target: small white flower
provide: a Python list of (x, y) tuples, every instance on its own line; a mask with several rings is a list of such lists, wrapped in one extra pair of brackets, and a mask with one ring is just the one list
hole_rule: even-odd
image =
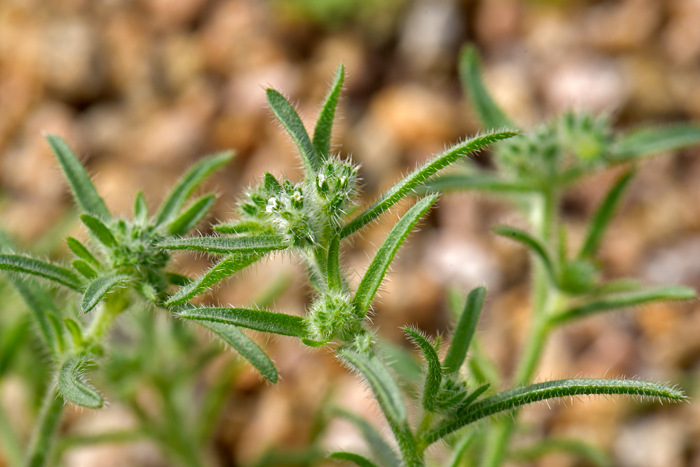
[(276, 197), (271, 197), (268, 201), (266, 208), (266, 212), (269, 213), (273, 212), (277, 207), (278, 203)]

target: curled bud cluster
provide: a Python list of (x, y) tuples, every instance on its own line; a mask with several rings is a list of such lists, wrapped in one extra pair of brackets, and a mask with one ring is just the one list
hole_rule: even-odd
[(320, 207), (322, 211), (336, 226), (340, 226), (340, 222), (348, 208), (352, 206), (358, 190), (357, 187), (358, 184), (357, 167), (350, 163), (342, 161), (336, 158), (332, 158), (325, 161), (323, 166), (316, 178), (316, 190), (320, 203)]
[(361, 331), (361, 326), (362, 320), (355, 312), (351, 296), (347, 293), (343, 292), (331, 291), (322, 295), (312, 304), (309, 315), (307, 319), (308, 327), (311, 334), (316, 340), (327, 342), (336, 337), (347, 340), (356, 335)]

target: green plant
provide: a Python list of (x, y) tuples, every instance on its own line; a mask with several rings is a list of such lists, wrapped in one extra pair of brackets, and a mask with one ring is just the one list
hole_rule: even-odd
[[(94, 373), (95, 379), (105, 381), (109, 391), (131, 406), (139, 417), (142, 426), (132, 432), (119, 432), (63, 440), (60, 451), (74, 445), (106, 441), (127, 440), (147, 436), (157, 440), (176, 461), (185, 465), (202, 465), (201, 451), (216, 414), (217, 401), (224, 400), (226, 383), (231, 379), (231, 369), (224, 371), (221, 381), (208, 392), (202, 407), (187, 401), (183, 394), (195, 393), (196, 378), (205, 363), (219, 352), (213, 345), (202, 346), (182, 323), (156, 316), (151, 309), (162, 307), (171, 286), (188, 282), (187, 278), (166, 270), (170, 254), (155, 246), (158, 241), (187, 233), (201, 221), (215, 200), (215, 195), (202, 196), (185, 207), (186, 200), (206, 177), (231, 159), (231, 153), (223, 153), (204, 159), (187, 172), (173, 189), (154, 216), (149, 217), (143, 195), (137, 193), (133, 220), (113, 218), (78, 160), (60, 138), (49, 135), (48, 140), (65, 174), (82, 214), (80, 218), (91, 236), (91, 243), (87, 246), (68, 236), (67, 243), (75, 257), (70, 268), (15, 253), (5, 236), (0, 243), (0, 269), (11, 271), (8, 278), (28, 306), (45, 351), (50, 355), (56, 376), (54, 382), (41, 375), (47, 389), (27, 455), (13, 454), (13, 462), (18, 466), (23, 456), (25, 466), (41, 466), (49, 461), (62, 411), (66, 402), (93, 409), (103, 407), (103, 396), (86, 380), (86, 373), (101, 365), (105, 371)], [(135, 394), (136, 386), (149, 383), (164, 400), (163, 421), (137, 405)], [(36, 276), (80, 294), (79, 310), (69, 304), (55, 305), (55, 295), (22, 275)], [(16, 359), (28, 323), (22, 320), (8, 330), (9, 339), (3, 339), (2, 362)], [(121, 321), (126, 342), (110, 341), (108, 335), (117, 318), (134, 308)], [(93, 314), (92, 320), (85, 326), (82, 314)]]
[[(675, 125), (662, 128), (642, 128), (626, 134), (615, 134), (606, 119), (581, 112), (568, 112), (545, 124), (494, 146), (495, 171), (480, 170), (472, 164), (435, 178), (427, 184), (428, 190), (443, 192), (476, 190), (506, 197), (519, 207), (530, 224), (530, 232), (504, 226), (495, 227), (495, 233), (520, 243), (531, 251), (534, 271), (532, 285), (532, 319), (526, 345), (510, 385), (519, 388), (530, 384), (536, 373), (542, 351), (552, 331), (561, 326), (595, 314), (662, 300), (688, 300), (696, 297), (695, 291), (686, 287), (668, 286), (645, 288), (635, 281), (623, 279), (605, 282), (601, 280), (600, 266), (595, 257), (621, 198), (635, 174), (634, 168), (626, 169), (612, 186), (590, 220), (586, 235), (576, 254), (570, 257), (566, 225), (558, 214), (562, 196), (567, 188), (589, 174), (620, 164), (632, 165), (643, 157), (700, 144), (700, 128), (693, 125)], [(466, 47), (460, 57), (460, 71), (463, 85), (474, 109), (486, 128), (516, 127), (493, 101), (480, 77), (478, 57), (474, 48)], [(498, 467), (508, 453), (508, 445), (517, 422), (517, 416), (496, 421), (489, 426), (482, 465), (488, 467)], [(581, 454), (581, 444), (573, 442), (556, 443), (546, 440), (541, 448), (532, 448), (530, 454), (558, 449)]]
[[(685, 399), (681, 391), (661, 384), (631, 380), (571, 379), (528, 385), (519, 384), (507, 391), (487, 394), (489, 383), (471, 387), (460, 372), (470, 346), (485, 294), (484, 288), (477, 288), (469, 294), (445, 357), (441, 359), (439, 342), (431, 342), (417, 330), (407, 327), (405, 331), (423, 353), (422, 388), (416, 421), (405, 404), (404, 396), (380, 352), (376, 337), (367, 320), (367, 313), (388, 268), (401, 244), (437, 199), (436, 194), (425, 194), (396, 223), (376, 253), (355, 291), (351, 290), (345, 277), (340, 252), (342, 242), (374, 221), (445, 167), (492, 143), (516, 146), (526, 138), (511, 130), (492, 131), (452, 146), (403, 178), (370, 206), (353, 216), (357, 185), (357, 168), (350, 162), (330, 153), (329, 146), (332, 124), (344, 76), (341, 65), (323, 106), (311, 138), (293, 107), (278, 91), (267, 89), (269, 107), (296, 144), (303, 162), (304, 176), (302, 181), (278, 180), (268, 172), (258, 185), (248, 190), (238, 204), (238, 219), (213, 227), (220, 235), (207, 237), (164, 239), (158, 245), (168, 250), (189, 250), (223, 256), (222, 260), (202, 276), (180, 289), (167, 302), (180, 318), (201, 322), (230, 342), (231, 335), (219, 331), (218, 326), (230, 325), (299, 338), (307, 346), (331, 348), (347, 367), (362, 376), (372, 390), (398, 444), (399, 454), (367, 424), (356, 422), (368, 437), (378, 462), (387, 466), (425, 466), (425, 451), (432, 444), (479, 420), (534, 402), (554, 398), (590, 394), (626, 394), (677, 401)], [(304, 261), (316, 296), (305, 317), (247, 308), (191, 306), (187, 301), (224, 278), (272, 253), (288, 251)], [(277, 379), (275, 368), (265, 355), (242, 347), (241, 353), (271, 382)], [(374, 465), (373, 461), (356, 453), (336, 452), (331, 457), (353, 462), (364, 467)], [(526, 234), (510, 230), (513, 236), (527, 243), (536, 242)], [(556, 276), (575, 284), (578, 276)], [(686, 289), (676, 289), (684, 297), (693, 293)], [(546, 255), (548, 244), (541, 248)]]

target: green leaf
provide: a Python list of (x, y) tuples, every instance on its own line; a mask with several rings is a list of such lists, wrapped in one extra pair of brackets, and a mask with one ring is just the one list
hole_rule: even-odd
[(365, 315), (381, 283), (390, 264), (399, 248), (410, 232), (414, 228), (418, 221), (428, 210), (437, 199), (437, 195), (431, 195), (421, 199), (412, 207), (406, 213), (391, 230), (386, 239), (377, 252), (364, 275), (359, 285), (354, 298), (355, 308), (359, 316)]
[(332, 128), (339, 97), (344, 80), (345, 72), (344, 66), (340, 64), (336, 72), (335, 77), (318, 118), (316, 124), (313, 137), (313, 147), (316, 153), (322, 161), (328, 158), (330, 154), (330, 147)]
[(573, 397), (583, 395), (617, 395), (621, 394), (655, 398), (675, 402), (685, 401), (686, 397), (681, 391), (662, 384), (635, 380), (585, 379), (567, 379), (545, 382), (517, 388), (502, 392), (472, 404), (458, 414), (456, 418), (444, 422), (434, 429), (426, 433), (423, 438), (426, 445), (432, 444), (447, 435), (466, 425), (501, 412), (513, 410), (523, 405), (555, 398)]
[(453, 336), (451, 344), (443, 363), (446, 374), (458, 372), (463, 363), (472, 340), (481, 311), (486, 291), (485, 287), (479, 287), (472, 290), (468, 296), (463, 310)]
[(233, 152), (229, 151), (224, 151), (205, 158), (193, 166), (183, 175), (163, 202), (160, 207), (156, 216), (156, 226), (167, 224), (176, 218), (180, 210), (187, 199), (206, 177), (230, 161), (233, 157)]
[(194, 281), (191, 278), (187, 276), (175, 273), (170, 272), (165, 273), (168, 283), (170, 284), (182, 287), (188, 285)]
[(216, 196), (212, 194), (212, 195), (203, 196), (196, 201), (186, 210), (170, 223), (168, 227), (168, 233), (171, 235), (179, 236), (187, 233), (198, 225), (200, 221), (204, 218), (211, 208), (216, 200)]
[(23, 317), (10, 324), (3, 323), (3, 328), (0, 332), (0, 379), (4, 376), (11, 364), (15, 356), (18, 355), (30, 334), (29, 323), (28, 319)]
[(430, 342), (420, 333), (405, 326), (404, 330), (418, 347), (420, 347), (427, 364), (427, 372), (424, 385), (423, 396), (423, 407), (430, 412), (436, 411), (437, 405), (437, 398), (442, 381), (442, 366), (436, 350)]
[(588, 230), (585, 241), (579, 254), (579, 258), (592, 258), (597, 252), (603, 237), (603, 235), (609, 224), (624, 192), (635, 174), (634, 169), (626, 172), (620, 177), (616, 181), (598, 208), (591, 221)]
[(354, 233), (373, 221), (437, 172), (463, 157), (485, 147), (490, 144), (517, 135), (516, 131), (502, 131), (489, 133), (469, 139), (452, 147), (415, 170), (388, 190), (371, 206), (346, 225), (342, 230), (341, 235), (345, 237)]
[(504, 226), (500, 226), (493, 229), (496, 234), (509, 238), (522, 244), (528, 248), (540, 258), (544, 266), (554, 283), (558, 285), (558, 278), (552, 261), (545, 245), (524, 231), (515, 228)]
[(476, 388), (471, 394), (464, 399), (460, 405), (463, 407), (465, 407), (471, 404), (480, 396), (490, 388), (491, 384), (489, 383), (485, 383)]
[(252, 253), (245, 255), (238, 254), (227, 257), (215, 265), (199, 278), (187, 284), (169, 298), (165, 305), (171, 306), (180, 305), (200, 294), (206, 291), (211, 287), (227, 277), (261, 259), (265, 254)]
[(265, 378), (274, 383), (278, 381), (278, 373), (273, 363), (260, 347), (235, 326), (226, 323), (207, 321), (201, 321), (198, 323), (209, 329), (215, 333), (231, 346), (254, 366)]
[(485, 87), (480, 72), (480, 62), (478, 54), (475, 47), (471, 45), (466, 45), (462, 50), (459, 61), (459, 73), (463, 89), (469, 98), (481, 121), (484, 127), (489, 129), (506, 128), (517, 128), (494, 102)]
[(656, 128), (643, 128), (632, 132), (625, 135), (615, 143), (612, 149), (613, 161), (620, 162), (636, 158), (654, 155), (659, 153), (673, 151), (700, 144), (700, 126), (687, 124), (682, 125), (674, 125)]
[(68, 246), (75, 255), (79, 258), (83, 260), (96, 268), (100, 268), (101, 266), (99, 262), (90, 252), (83, 244), (74, 238), (68, 236), (67, 241)]
[(309, 338), (304, 319), (298, 316), (253, 309), (240, 308), (208, 307), (206, 308), (189, 308), (179, 312), (177, 316), (191, 320), (223, 323), (271, 333), (302, 338)]
[(581, 440), (561, 438), (549, 438), (540, 440), (529, 446), (515, 450), (510, 453), (509, 457), (517, 462), (533, 462), (549, 454), (556, 453), (561, 453), (568, 454), (598, 467), (614, 467), (613, 459), (603, 450), (596, 446)]
[(117, 240), (107, 226), (98, 218), (85, 214), (80, 216), (81, 220), (97, 240), (105, 246), (111, 249), (117, 247)]
[(330, 458), (352, 462), (353, 463), (360, 467), (379, 467), (368, 459), (358, 454), (349, 452), (342, 451), (338, 451), (333, 453), (329, 455)]
[(81, 312), (86, 313), (94, 309), (103, 298), (116, 287), (123, 285), (131, 280), (130, 276), (122, 274), (110, 274), (98, 278), (89, 283), (83, 295), (81, 303)]
[(53, 151), (55, 156), (59, 162), (68, 181), (73, 195), (78, 205), (83, 212), (106, 221), (112, 218), (104, 202), (97, 192), (93, 184), (83, 166), (71, 150), (69, 146), (60, 137), (53, 135), (48, 135), (46, 138)]
[(147, 221), (148, 217), (148, 207), (144, 196), (142, 192), (138, 191), (135, 197), (134, 204), (134, 220), (136, 223), (143, 224)]
[(558, 325), (606, 311), (641, 305), (648, 303), (662, 301), (691, 300), (697, 298), (697, 294), (695, 290), (687, 287), (679, 286), (663, 286), (661, 287), (624, 293), (611, 297), (599, 299), (585, 304), (568, 309), (555, 315), (550, 318), (550, 323)]
[(320, 165), (321, 160), (319, 155), (316, 151), (299, 115), (294, 108), (282, 94), (273, 89), (267, 89), (266, 93), (267, 97), (268, 103), (275, 116), (280, 122), (289, 134), (299, 150), (308, 177), (312, 179)]
[(338, 235), (334, 235), (329, 244), (328, 249), (327, 271), (328, 275), (328, 286), (330, 290), (335, 290), (339, 291), (343, 289), (343, 285), (340, 270), (340, 254), (339, 250), (340, 238)]
[(360, 432), (366, 441), (375, 456), (383, 467), (401, 467), (402, 463), (393, 448), (387, 443), (382, 435), (370, 424), (364, 419), (350, 412), (340, 409), (335, 409), (334, 413), (343, 418), (351, 422)]
[(0, 256), (0, 270), (7, 270), (37, 276), (60, 284), (77, 291), (82, 287), (82, 280), (71, 270), (36, 259), (19, 255), (9, 254), (4, 254)]
[(447, 467), (459, 467), (461, 464), (461, 460), (464, 454), (476, 437), (476, 433), (469, 433), (468, 435), (464, 436), (458, 441), (453, 449), (449, 462), (447, 463)]
[(218, 224), (213, 227), (214, 231), (223, 234), (245, 234), (272, 233), (270, 229), (256, 221), (239, 221), (232, 223), (226, 223)]
[(87, 262), (80, 259), (76, 259), (71, 263), (74, 269), (87, 279), (94, 279), (98, 274)]
[(284, 237), (277, 235), (258, 235), (256, 236), (228, 237), (202, 237), (184, 238), (166, 239), (159, 243), (157, 247), (173, 250), (188, 250), (201, 251), (214, 254), (252, 254), (285, 249), (289, 247), (289, 243)]
[(66, 400), (79, 406), (94, 409), (102, 408), (104, 402), (102, 398), (95, 388), (86, 383), (83, 378), (83, 373), (88, 364), (85, 360), (74, 357), (67, 360), (62, 366), (59, 372), (58, 385), (58, 389), (61, 396)]
[(338, 353), (348, 365), (360, 372), (367, 381), (375, 396), (383, 412), (389, 421), (400, 425), (407, 421), (407, 415), (403, 400), (398, 387), (394, 380), (389, 374), (385, 365), (373, 352), (361, 353), (349, 347), (337, 349)]
[(83, 332), (81, 326), (74, 320), (70, 318), (65, 318), (64, 323), (71, 336), (73, 340), (74, 347), (78, 348), (82, 346), (84, 342)]
[(450, 173), (435, 177), (425, 183), (425, 191), (444, 193), (451, 192), (458, 192), (470, 190), (490, 192), (498, 194), (509, 194), (530, 193), (537, 190), (537, 188), (522, 181), (517, 181), (503, 180), (497, 177), (483, 173), (477, 174), (471, 173), (467, 174), (461, 173)]

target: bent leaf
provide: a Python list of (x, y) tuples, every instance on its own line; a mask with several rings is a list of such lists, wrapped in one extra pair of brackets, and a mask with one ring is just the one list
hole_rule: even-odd
[(102, 398), (95, 388), (84, 381), (82, 374), (88, 362), (75, 357), (66, 361), (62, 366), (59, 372), (58, 385), (58, 389), (61, 396), (66, 400), (79, 406), (94, 409), (102, 408), (104, 402)]
[(171, 222), (168, 227), (168, 231), (170, 235), (180, 236), (187, 233), (199, 224), (200, 221), (204, 218), (211, 208), (216, 200), (216, 196), (212, 194), (204, 196), (195, 201), (191, 206)]
[(695, 290), (687, 287), (679, 286), (663, 286), (656, 288), (630, 292), (611, 297), (598, 300), (569, 309), (553, 316), (549, 321), (553, 324), (562, 324), (601, 312), (635, 306), (653, 302), (662, 301), (690, 300), (696, 298), (697, 294)]
[(437, 198), (437, 195), (431, 195), (420, 200), (412, 207), (406, 213), (391, 230), (386, 239), (377, 252), (364, 275), (359, 285), (354, 298), (355, 308), (359, 316), (365, 315), (381, 283), (390, 264), (399, 248), (418, 221), (430, 208)]
[(315, 151), (322, 161), (328, 158), (330, 151), (330, 145), (332, 128), (339, 97), (345, 77), (345, 68), (341, 63), (336, 72), (335, 77), (318, 118), (315, 127), (312, 144)]
[(470, 139), (455, 145), (449, 149), (415, 170), (388, 190), (371, 206), (346, 225), (341, 232), (343, 238), (359, 230), (377, 218), (383, 213), (440, 170), (461, 158), (497, 141), (509, 138), (518, 134), (516, 131), (502, 131), (488, 133)]
[(199, 278), (186, 284), (168, 299), (166, 305), (171, 306), (180, 305), (200, 294), (204, 292), (217, 283), (238, 271), (254, 263), (265, 255), (253, 253), (252, 254), (240, 255), (241, 254), (232, 255), (224, 259), (215, 265)]
[(460, 428), (466, 425), (501, 412), (512, 410), (523, 405), (555, 398), (571, 397), (583, 395), (631, 395), (656, 398), (676, 402), (686, 400), (684, 393), (674, 388), (662, 384), (635, 380), (585, 379), (566, 379), (535, 384), (502, 392), (472, 404), (458, 414), (456, 418), (446, 421), (436, 428), (424, 434), (424, 441), (429, 445)]
[(463, 89), (468, 96), (482, 123), (485, 128), (516, 128), (497, 105), (496, 105), (486, 89), (481, 76), (479, 58), (476, 48), (472, 45), (466, 45), (462, 50), (459, 60), (459, 73)]
[(485, 287), (477, 287), (470, 292), (468, 296), (463, 310), (456, 328), (449, 348), (443, 364), (445, 368), (446, 373), (454, 373), (458, 372), (466, 357), (481, 311), (486, 291)]
[(377, 399), (384, 414), (390, 422), (398, 424), (403, 424), (407, 419), (406, 409), (398, 387), (393, 378), (389, 375), (383, 362), (372, 352), (365, 353), (361, 353), (351, 348), (345, 347), (337, 350), (338, 353), (348, 365), (355, 369), (364, 376)]
[(700, 126), (686, 124), (684, 125), (672, 125), (664, 127), (654, 128), (645, 128), (628, 133), (615, 143), (612, 150), (613, 160), (618, 162), (622, 162), (636, 158), (654, 155), (664, 152), (672, 151), (700, 144)]
[(267, 97), (268, 103), (275, 116), (280, 122), (291, 137), (298, 149), (302, 158), (308, 178), (313, 178), (320, 164), (320, 158), (316, 151), (299, 115), (294, 108), (282, 94), (273, 89), (267, 89), (266, 93)]
[(420, 333), (405, 326), (404, 330), (415, 344), (419, 346), (422, 352), (427, 365), (427, 372), (424, 385), (423, 396), (423, 405), (425, 409), (432, 412), (436, 410), (437, 406), (437, 398), (440, 388), (442, 380), (442, 367), (437, 352), (431, 343)]
[(206, 321), (201, 321), (198, 323), (209, 329), (215, 333), (231, 346), (255, 367), (261, 374), (264, 377), (273, 383), (276, 383), (278, 379), (278, 373), (273, 363), (260, 347), (235, 326), (226, 323)]
[(131, 278), (130, 276), (122, 274), (113, 274), (100, 277), (90, 282), (83, 295), (81, 302), (81, 310), (84, 314), (95, 308), (100, 301), (110, 292), (115, 288), (128, 282)]
[(83, 212), (106, 221), (112, 218), (103, 200), (99, 195), (83, 166), (63, 139), (54, 135), (48, 135), (46, 138), (68, 181), (73, 195), (76, 202)]
[(590, 223), (586, 239), (579, 254), (579, 258), (592, 258), (597, 252), (604, 233), (610, 222), (623, 194), (633, 177), (635, 172), (630, 170), (618, 178), (597, 210)]
[(540, 258), (544, 266), (554, 283), (558, 285), (558, 280), (553, 263), (546, 249), (546, 246), (529, 234), (521, 230), (505, 226), (500, 226), (493, 229), (496, 234), (509, 238), (522, 244), (528, 248)]
[(187, 199), (206, 177), (230, 161), (233, 157), (233, 151), (224, 151), (203, 159), (192, 167), (183, 175), (163, 202), (160, 207), (156, 216), (156, 226), (165, 225), (175, 219)]
[(298, 316), (253, 309), (236, 308), (210, 307), (208, 308), (190, 308), (177, 313), (179, 317), (191, 320), (223, 323), (271, 333), (302, 338), (309, 338), (304, 319)]
[(19, 255), (11, 255), (5, 254), (0, 256), (0, 270), (7, 270), (37, 276), (60, 284), (77, 291), (82, 287), (82, 280), (71, 270), (36, 259)]
[(159, 243), (157, 247), (173, 250), (186, 250), (201, 251), (214, 254), (248, 254), (272, 251), (285, 249), (290, 245), (283, 236), (275, 235), (259, 235), (257, 236), (231, 237), (198, 237), (186, 238), (166, 239)]

